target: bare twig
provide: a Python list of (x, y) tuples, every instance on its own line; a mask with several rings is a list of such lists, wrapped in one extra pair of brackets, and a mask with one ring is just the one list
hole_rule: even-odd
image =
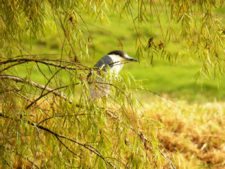
[(71, 153), (75, 156), (78, 156), (81, 157), (78, 155), (67, 146), (59, 137), (55, 136), (58, 141)]
[(49, 80), (48, 78), (48, 80), (41, 92), (40, 96), (33, 101), (33, 102), (29, 104), (26, 108), (27, 109), (30, 107), (39, 100), (43, 97), (52, 92), (62, 88), (66, 88), (64, 86), (62, 87), (57, 88), (52, 90), (53, 91), (48, 91), (47, 93), (43, 94), (46, 88), (51, 81), (62, 69), (58, 69), (52, 76)]
[(165, 159), (168, 161), (171, 168), (172, 169), (176, 169), (176, 168), (171, 160), (163, 151), (159, 149), (160, 153), (164, 158)]
[[(69, 86), (67, 84), (66, 86), (62, 86), (54, 89), (50, 89), (52, 90), (45, 92), (47, 93), (42, 94), (34, 100), (28, 105), (27, 104), (26, 109), (28, 109), (34, 104), (42, 98), (49, 94), (54, 92), (58, 90)], [(65, 98), (70, 102), (68, 103), (72, 103), (73, 102), (67, 99), (69, 98)]]
[(37, 123), (39, 124), (39, 125), (45, 122), (54, 118), (58, 118), (69, 117), (73, 117), (76, 116), (74, 117), (79, 116), (89, 115), (86, 113), (80, 113), (80, 114), (66, 115), (56, 115), (49, 117), (48, 117), (44, 119)]

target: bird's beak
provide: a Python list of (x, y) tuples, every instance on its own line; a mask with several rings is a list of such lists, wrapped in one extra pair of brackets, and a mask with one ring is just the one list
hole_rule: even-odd
[(138, 62), (138, 59), (128, 56), (130, 55), (125, 55), (125, 59), (129, 61), (136, 62)]

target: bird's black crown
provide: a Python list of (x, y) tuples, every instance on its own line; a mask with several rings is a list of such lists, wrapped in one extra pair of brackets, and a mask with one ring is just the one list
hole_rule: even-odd
[(114, 50), (110, 52), (109, 51), (108, 55), (117, 55), (124, 58), (125, 57), (125, 53), (123, 51), (119, 50)]

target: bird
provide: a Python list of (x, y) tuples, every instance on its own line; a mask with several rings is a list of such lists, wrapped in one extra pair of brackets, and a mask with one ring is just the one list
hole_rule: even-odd
[(101, 98), (106, 97), (109, 95), (111, 82), (114, 78), (117, 78), (125, 63), (132, 62), (138, 62), (138, 59), (134, 58), (130, 56), (125, 52), (121, 50), (113, 50), (99, 59), (92, 70), (88, 75), (87, 77), (89, 84), (90, 92), (90, 96), (93, 100)]

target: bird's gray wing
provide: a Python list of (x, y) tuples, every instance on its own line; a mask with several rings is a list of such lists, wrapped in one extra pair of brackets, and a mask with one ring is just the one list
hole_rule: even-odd
[[(112, 67), (113, 65), (113, 60), (107, 55), (103, 56), (94, 66), (94, 68), (96, 68), (100, 70), (103, 70), (105, 73), (107, 70), (107, 66)], [(87, 75), (87, 79), (89, 80), (89, 79), (93, 73), (92, 71)], [(97, 73), (100, 75), (101, 73), (98, 71)]]
[(113, 64), (113, 60), (107, 55), (103, 56), (94, 66), (95, 68), (99, 68), (105, 71), (106, 71), (107, 66), (112, 67), (113, 66), (112, 62)]
[(90, 95), (92, 99), (100, 98), (106, 96), (108, 96), (110, 91), (110, 87), (107, 83), (107, 79), (104, 76), (104, 72), (107, 72), (107, 67), (112, 67), (113, 65), (113, 61), (108, 55), (104, 55), (94, 66), (94, 68), (100, 69), (97, 72), (97, 76), (93, 78), (95, 78), (96, 79), (91, 79), (92, 75), (92, 72), (89, 73), (88, 78), (90, 82)]

